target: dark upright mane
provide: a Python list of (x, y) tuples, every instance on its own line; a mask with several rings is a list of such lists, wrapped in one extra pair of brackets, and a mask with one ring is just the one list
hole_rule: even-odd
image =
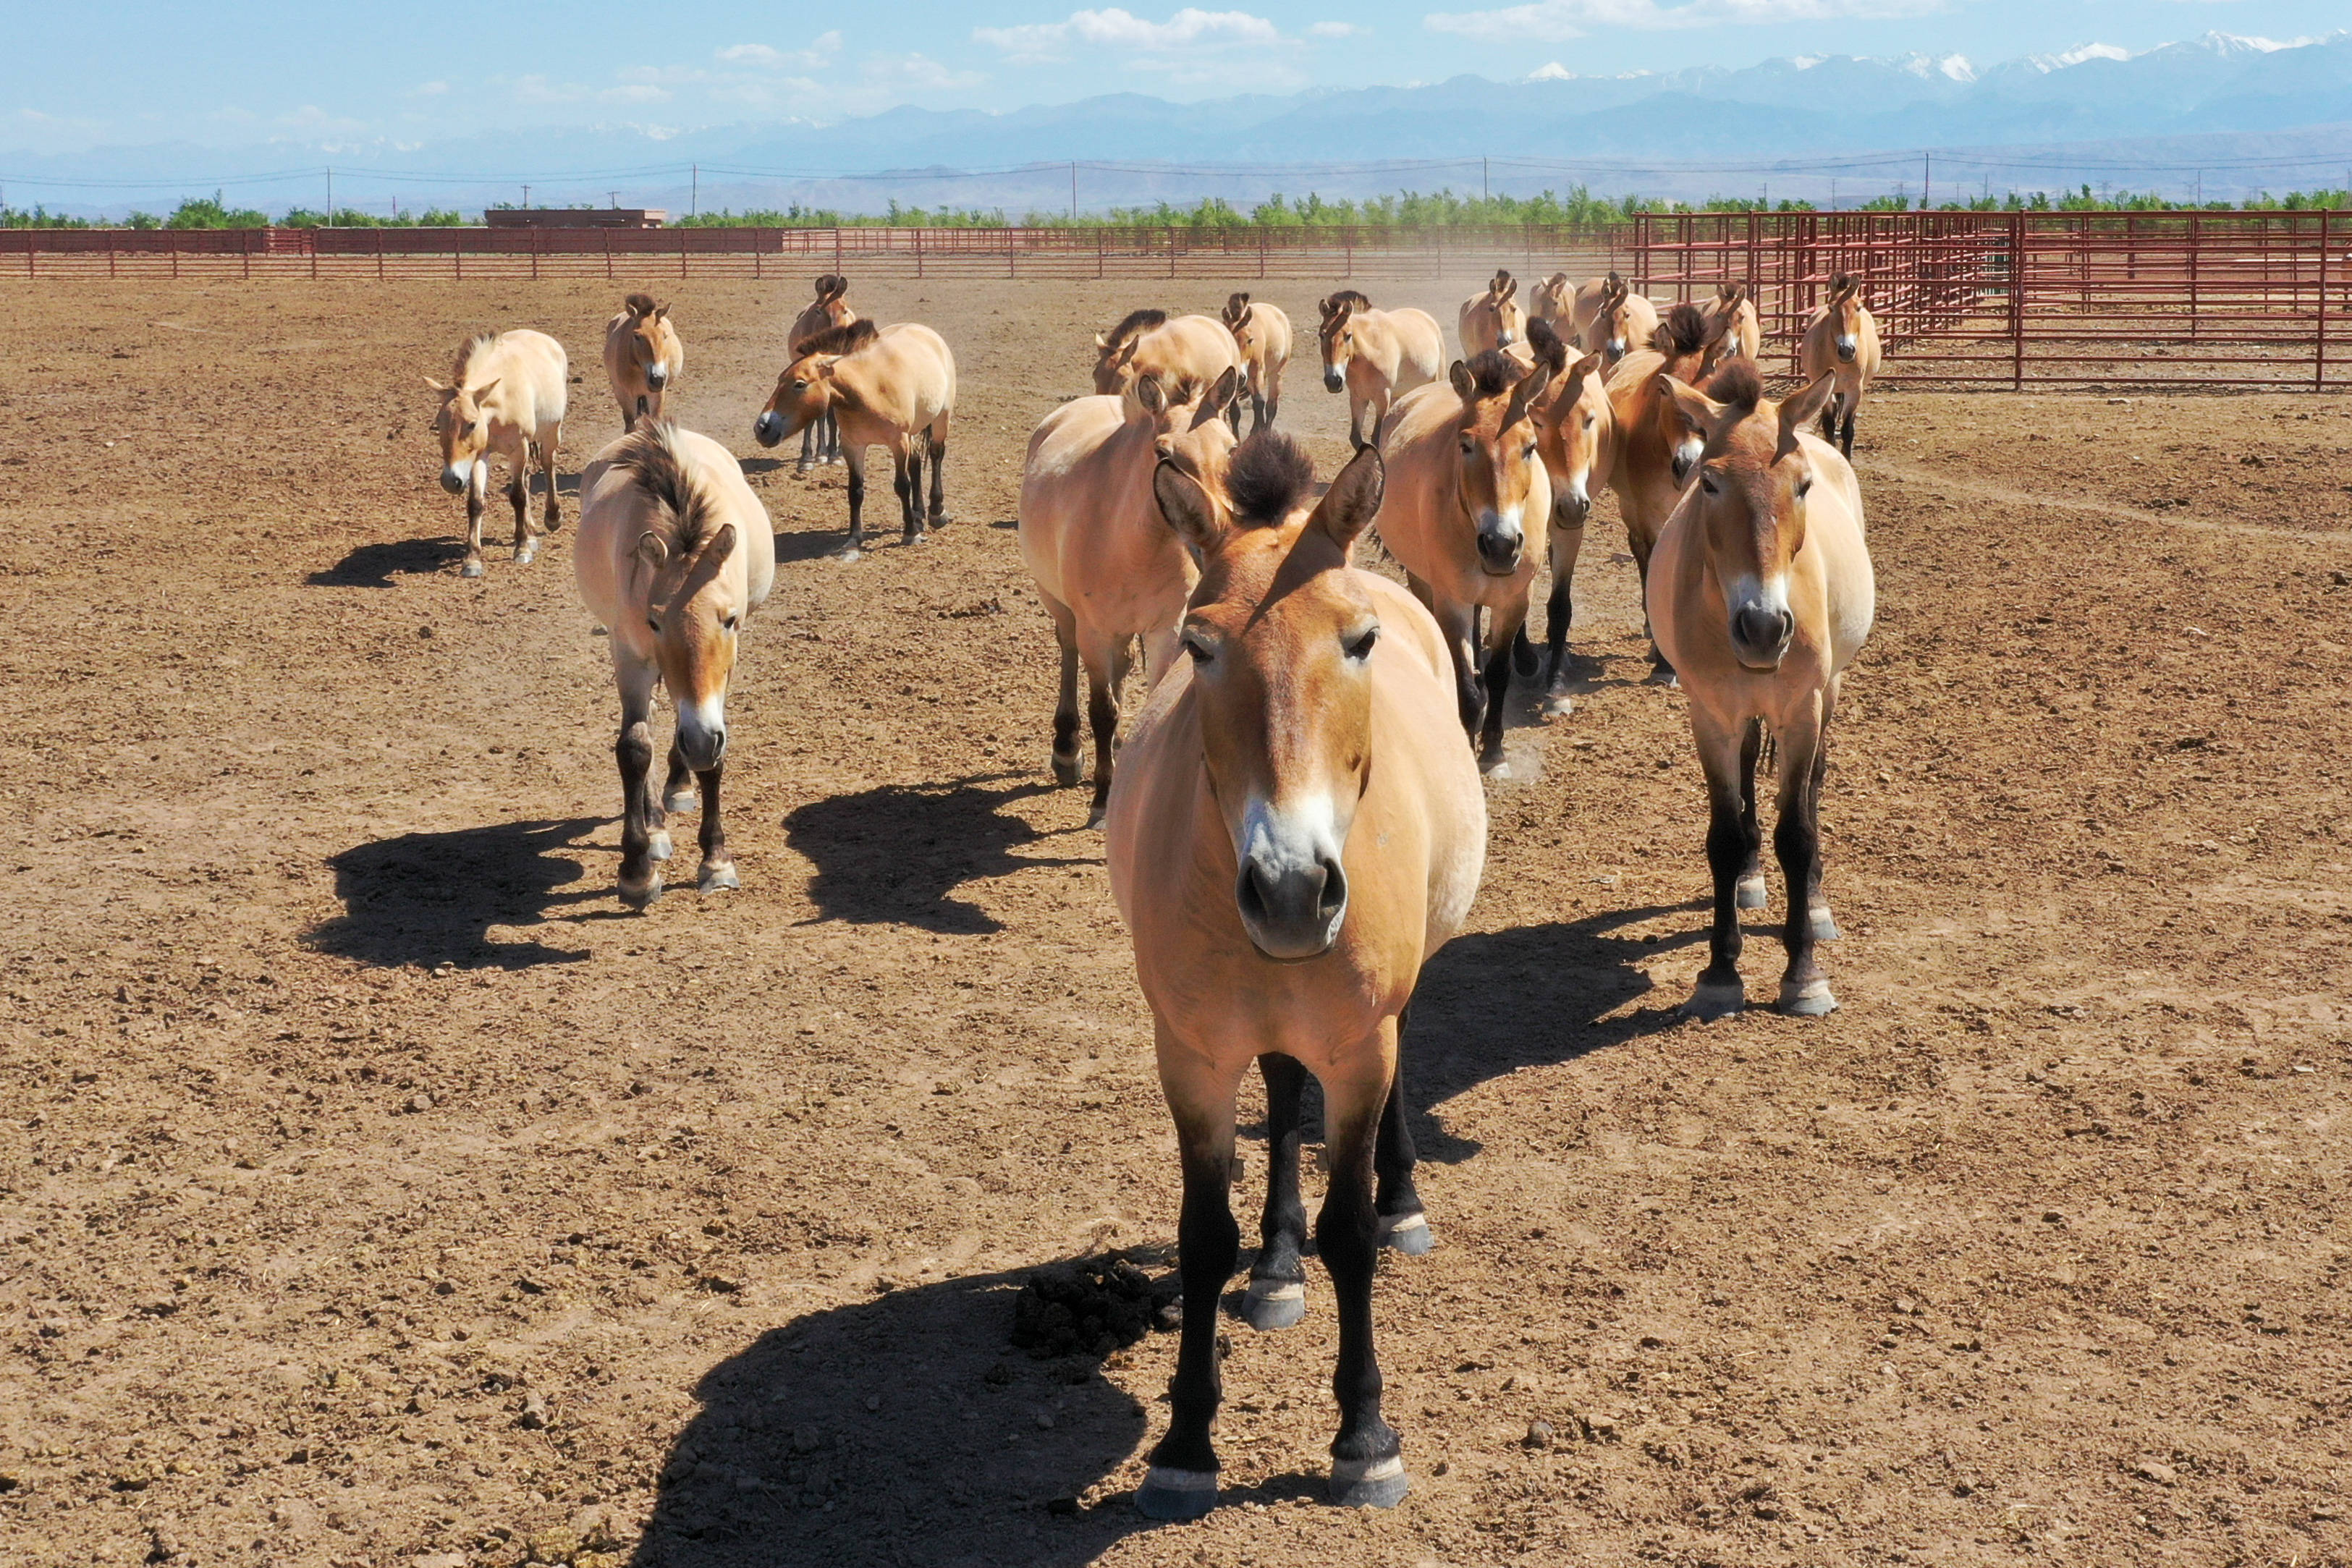
[(625, 298), (625, 309), (630, 314), (641, 317), (652, 317), (657, 311), (657, 305), (653, 297), (645, 293), (631, 293)]
[(1326, 298), (1325, 304), (1337, 315), (1358, 310), (1368, 311), (1374, 308), (1368, 297), (1356, 289), (1344, 289), (1336, 291)]
[(455, 361), (451, 384), (455, 387), (464, 388), (467, 374), (477, 355), (494, 345), (499, 336), (496, 332), (475, 334), (460, 347)]
[(1112, 329), (1107, 339), (1107, 347), (1116, 350), (1140, 333), (1164, 325), (1168, 319), (1167, 312), (1162, 309), (1146, 308), (1133, 310)]
[(803, 357), (812, 354), (849, 354), (870, 344), (878, 337), (878, 328), (869, 319), (860, 319), (845, 325), (826, 328), (802, 340), (793, 348), (796, 357)]
[(1278, 430), (1259, 429), (1234, 449), (1227, 470), (1226, 491), (1237, 519), (1245, 526), (1268, 527), (1278, 525), (1310, 493), (1314, 479), (1313, 464), (1303, 447), (1289, 435)]
[(1706, 313), (1695, 304), (1680, 303), (1672, 308), (1654, 333), (1649, 347), (1672, 358), (1686, 357), (1701, 352), (1706, 341), (1707, 320)]
[(1530, 317), (1527, 335), (1528, 344), (1539, 363), (1544, 363), (1556, 375), (1567, 363), (1567, 347), (1549, 322), (1541, 318)]
[(709, 501), (686, 470), (675, 446), (676, 426), (672, 422), (643, 422), (619, 443), (610, 465), (632, 476), (641, 491), (656, 503), (672, 525), (672, 535), (667, 542), (675, 557), (691, 553), (711, 532)]
[(1744, 414), (1752, 413), (1761, 399), (1763, 391), (1759, 375), (1752, 362), (1743, 358), (1733, 358), (1724, 362), (1703, 390), (1717, 402), (1738, 409)]
[(1480, 400), (1504, 395), (1510, 392), (1526, 373), (1517, 361), (1499, 350), (1489, 349), (1467, 361), (1467, 368), (1474, 382), (1473, 398)]

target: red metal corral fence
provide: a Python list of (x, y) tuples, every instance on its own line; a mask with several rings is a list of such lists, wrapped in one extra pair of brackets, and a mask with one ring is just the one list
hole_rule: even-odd
[(2013, 388), (2137, 385), (2213, 388), (2352, 390), (2352, 214), (2323, 212), (2020, 213), (1674, 214), (1636, 219), (1631, 266), (1634, 284), (1663, 301), (1707, 298), (1719, 284), (1748, 281), (1756, 298), (1769, 347), (1766, 360), (1795, 369), (1797, 346), (1833, 276), (1858, 275), (1886, 347), (1885, 382), (1921, 386)]
[(1558, 270), (1580, 278), (1618, 268), (1662, 303), (1706, 297), (1720, 283), (1749, 283), (1764, 321), (1769, 366), (1794, 367), (1796, 344), (1832, 277), (1857, 274), (1888, 348), (1885, 381), (1927, 388), (2136, 386), (2352, 389), (2352, 214), (2318, 212), (2090, 213), (1841, 213), (1655, 214), (1601, 227), (1215, 229), (1172, 227), (502, 229), (0, 230), (0, 277), (314, 277), (333, 278), (603, 277), (635, 287), (668, 277), (803, 277), (821, 269), (893, 277), (1291, 279), (1329, 284), (1462, 278), (1501, 265), (1532, 278)]

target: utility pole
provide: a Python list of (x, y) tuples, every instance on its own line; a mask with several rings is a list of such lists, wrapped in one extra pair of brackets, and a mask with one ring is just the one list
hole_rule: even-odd
[(332, 193), (332, 172), (331, 164), (325, 169), (326, 185), (326, 204), (325, 226), (333, 227), (334, 206)]
[(1923, 212), (1931, 208), (1931, 185), (1932, 154), (1923, 152), (1923, 193), (1920, 205)]
[(1070, 214), (1071, 220), (1075, 223), (1078, 214), (1077, 173), (1077, 166), (1074, 159), (1070, 163), (1071, 195)]
[(521, 186), (523, 196), (522, 204), (524, 210), (528, 211), (530, 206), (530, 193), (531, 185), (526, 183)]
[(610, 191), (608, 194), (608, 203), (611, 207), (617, 210), (617, 191)]
[(690, 206), (690, 216), (698, 215), (698, 162), (691, 165)]
[(1482, 156), (1482, 202), (1491, 200), (1488, 164), (1489, 161), (1486, 156)]
[(1829, 206), (1832, 211), (1837, 210), (1836, 188), (1837, 184), (1836, 177), (1832, 175), (1830, 182), (1830, 198)]

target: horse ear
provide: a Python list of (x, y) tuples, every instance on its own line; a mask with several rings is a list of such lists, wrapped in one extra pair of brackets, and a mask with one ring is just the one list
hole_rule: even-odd
[(706, 563), (715, 564), (725, 560), (740, 542), (740, 535), (735, 524), (730, 523), (721, 527), (703, 549), (702, 559)]
[(1507, 277), (1500, 292), (1500, 298), (1507, 302), (1515, 297), (1517, 291), (1517, 279)]
[(1553, 369), (1548, 361), (1538, 361), (1535, 368), (1520, 380), (1514, 388), (1501, 428), (1507, 429), (1523, 418), (1536, 399), (1539, 397), (1549, 384)]
[(1164, 455), (1155, 469), (1152, 482), (1153, 493), (1164, 520), (1189, 544), (1204, 553), (1216, 546), (1226, 530), (1207, 491), (1197, 480), (1183, 472), (1171, 459)]
[(1814, 421), (1834, 391), (1835, 371), (1829, 371), (1782, 402), (1778, 409), (1780, 424), (1778, 454), (1785, 455), (1796, 449), (1799, 434)]
[(671, 303), (663, 303), (657, 307), (654, 314), (656, 319), (662, 320), (666, 319), (671, 308)]
[(436, 392), (446, 393), (455, 390), (429, 376), (422, 378), (427, 386)]
[(1137, 381), (1133, 389), (1137, 399), (1146, 411), (1156, 417), (1165, 413), (1168, 405), (1166, 392), (1156, 374), (1146, 373)]
[(633, 552), (635, 558), (657, 572), (667, 563), (668, 550), (664, 539), (649, 530), (641, 534)]
[(1690, 427), (1711, 436), (1720, 417), (1727, 406), (1716, 402), (1696, 388), (1669, 374), (1662, 373), (1658, 379), (1663, 388), (1672, 397)]
[(470, 390), (478, 402), (499, 383), (503, 377), (492, 379)]
[(1568, 386), (1572, 389), (1583, 381), (1601, 373), (1605, 357), (1601, 351), (1593, 351), (1576, 361), (1568, 370)]
[(1449, 383), (1456, 393), (1466, 403), (1473, 400), (1475, 392), (1475, 379), (1465, 362), (1457, 359), (1452, 364), (1448, 371)]
[(1196, 425), (1223, 415), (1224, 410), (1236, 401), (1242, 390), (1242, 373), (1238, 366), (1228, 366), (1216, 382), (1201, 405), (1201, 414)]
[(1108, 351), (1110, 346), (1106, 335), (1098, 333), (1094, 338), (1095, 345), (1099, 351)]
[(1353, 458), (1336, 476), (1310, 517), (1310, 526), (1318, 528), (1346, 551), (1379, 512), (1384, 493), (1385, 475), (1384, 462), (1377, 445), (1360, 445)]

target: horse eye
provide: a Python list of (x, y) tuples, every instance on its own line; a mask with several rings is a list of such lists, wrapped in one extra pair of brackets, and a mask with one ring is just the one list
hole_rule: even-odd
[(1196, 664), (1205, 664), (1212, 658), (1212, 653), (1205, 643), (1194, 637), (1188, 635), (1182, 641), (1183, 649)]
[(1812, 485), (1812, 479), (1810, 475), (1798, 481), (1794, 487), (1794, 493), (1800, 498), (1806, 497)]
[(1537, 443), (1530, 441), (1525, 444), (1523, 452), (1523, 459), (1532, 459), (1537, 451)]
[(1349, 658), (1360, 661), (1366, 659), (1373, 648), (1378, 639), (1380, 628), (1375, 624), (1367, 628), (1354, 639), (1344, 644), (1345, 652)]
[(1597, 416), (1588, 413), (1583, 418), (1583, 427), (1588, 430), (1592, 429), (1597, 423)]
[(793, 383), (793, 390), (796, 392), (807, 390), (808, 382), (803, 379), (795, 379)]
[(737, 630), (738, 619), (735, 615), (730, 614), (723, 619), (722, 624), (725, 629), (731, 632)]
[(1460, 442), (1460, 448), (1464, 455), (1467, 455), (1474, 453), (1475, 444), (1475, 440), (1468, 435), (1465, 435)]
[(647, 624), (649, 629), (657, 632), (660, 631), (660, 624), (657, 618), (650, 616), (647, 619)]
[(1717, 482), (1713, 476), (1703, 473), (1701, 483), (1705, 493), (1710, 496), (1718, 496), (1720, 491)]

